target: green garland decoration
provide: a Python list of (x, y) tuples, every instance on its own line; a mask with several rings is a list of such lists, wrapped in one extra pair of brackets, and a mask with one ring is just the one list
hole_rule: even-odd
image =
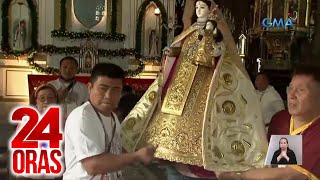
[(34, 61), (34, 55), (37, 54), (37, 51), (33, 51), (33, 52), (29, 54), (27, 58), (27, 62), (28, 62), (30, 66), (38, 72), (47, 74), (51, 74), (56, 75), (54, 74), (59, 74), (59, 69), (51, 67), (47, 67), (45, 68), (41, 66)]
[[(154, 2), (159, 9), (160, 9), (162, 22), (161, 24), (168, 24), (168, 19), (167, 15), (166, 10), (161, 1), (157, 0), (145, 0), (141, 5), (138, 12), (139, 12), (138, 15), (136, 31), (136, 51), (140, 53), (142, 53), (141, 49), (142, 41), (142, 28), (144, 20), (145, 13), (146, 11), (146, 7), (152, 2)], [(161, 34), (162, 35), (161, 40), (161, 47), (162, 49), (166, 47), (167, 45), (167, 30), (164, 26), (160, 26), (162, 27)]]
[(2, 4), (1, 10), (2, 12), (1, 16), (2, 20), (2, 40), (1, 45), (2, 51), (3, 51), (7, 54), (12, 54), (15, 56), (25, 55), (26, 54), (34, 49), (37, 49), (38, 45), (37, 38), (38, 40), (38, 20), (37, 11), (38, 13), (36, 6), (33, 1), (34, 0), (27, 0), (28, 5), (30, 13), (31, 23), (31, 30), (32, 28), (31, 37), (31, 45), (32, 47), (23, 51), (13, 51), (10, 46), (9, 41), (10, 36), (9, 31), (9, 9), (11, 2), (11, 0), (5, 0)]
[[(81, 48), (76, 46), (70, 47), (59, 47), (52, 45), (43, 45), (45, 46), (40, 46), (37, 51), (39, 52), (51, 54), (79, 54), (81, 49)], [(117, 57), (134, 56), (138, 56), (138, 55), (135, 50), (135, 49), (130, 48), (132, 49), (121, 48), (121, 49), (114, 50), (106, 49), (98, 49), (98, 53), (100, 57)]]
[(136, 49), (130, 49), (120, 48), (122, 49), (112, 50), (108, 50), (100, 49), (98, 50), (98, 54), (103, 57), (114, 57), (118, 56), (122, 57), (129, 56), (136, 56), (138, 55), (135, 50)]
[[(59, 69), (51, 67), (47, 67), (45, 68), (41, 66), (35, 62), (34, 57), (37, 53), (37, 51), (34, 51), (27, 56), (27, 61), (31, 67), (37, 71), (38, 72), (46, 74), (54, 75), (59, 74)], [(130, 70), (125, 71), (126, 75), (126, 77), (132, 77), (136, 76), (141, 73), (144, 69), (145, 63), (142, 61), (140, 61), (137, 69), (133, 70), (128, 69)]]
[(43, 45), (45, 46), (40, 46), (38, 50), (37, 50), (38, 52), (47, 53), (50, 55), (55, 54), (79, 54), (80, 52), (80, 48), (75, 46), (71, 47), (57, 47), (53, 45)]
[(52, 31), (51, 32), (51, 37), (59, 38), (76, 39), (102, 39), (107, 41), (111, 41), (122, 42), (124, 41), (126, 37), (124, 34), (118, 33), (114, 33), (96, 32), (89, 31), (81, 32), (73, 32), (58, 30), (54, 30)]
[(144, 70), (145, 64), (143, 61), (139, 61), (139, 63), (138, 68), (134, 70), (130, 70), (130, 69), (125, 71), (126, 77), (134, 77), (138, 75)]
[(157, 56), (153, 57), (145, 56), (144, 57), (140, 57), (139, 60), (144, 62), (147, 63), (152, 62), (159, 63), (161, 61), (161, 57)]
[(27, 49), (26, 51), (4, 51), (1, 53), (0, 54), (3, 54), (5, 56), (14, 56), (12, 57), (17, 58), (21, 56), (27, 56), (30, 51), (31, 53), (33, 49), (29, 49), (31, 48)]

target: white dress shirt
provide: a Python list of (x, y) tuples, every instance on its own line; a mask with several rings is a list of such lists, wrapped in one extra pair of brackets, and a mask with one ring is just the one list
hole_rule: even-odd
[[(61, 104), (66, 114), (65, 113), (66, 118), (73, 110), (81, 105), (88, 100), (89, 96), (87, 86), (84, 84), (78, 81), (76, 81), (76, 82), (72, 88), (70, 90), (67, 95), (64, 102), (61, 102)], [(53, 85), (57, 90), (64, 89), (68, 87), (71, 82), (64, 82), (59, 78), (55, 80), (49, 82), (49, 84)]]
[[(122, 180), (122, 175), (121, 171), (105, 174), (101, 174), (94, 176), (89, 175), (83, 166), (81, 161), (86, 158), (101, 154), (106, 152), (106, 148), (109, 142), (111, 147), (108, 153), (115, 154), (121, 154), (122, 149), (120, 137), (121, 126), (116, 115), (113, 112), (113, 116), (107, 117), (99, 113), (101, 117), (102, 123), (99, 119), (98, 116), (89, 102), (88, 101), (71, 112), (67, 119), (64, 133), (65, 143), (65, 156), (66, 170), (63, 176), (64, 180)], [(112, 134), (114, 123), (116, 123), (116, 127), (115, 131), (114, 136)]]
[(270, 122), (273, 115), (280, 111), (285, 109), (283, 100), (282, 99), (279, 93), (275, 90), (273, 86), (269, 85), (265, 90), (261, 92), (257, 90), (258, 97), (260, 101), (261, 109), (263, 118), (266, 125), (267, 126), (268, 126)]

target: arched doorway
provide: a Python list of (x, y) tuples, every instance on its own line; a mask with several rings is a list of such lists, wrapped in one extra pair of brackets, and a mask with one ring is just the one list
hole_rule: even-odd
[[(167, 44), (167, 32), (166, 28), (162, 24), (168, 25), (168, 20), (167, 13), (162, 3), (158, 0), (145, 0), (141, 5), (138, 12), (138, 16), (136, 32), (136, 51), (145, 56), (161, 56), (161, 51)], [(160, 10), (159, 15), (155, 15), (155, 9)]]

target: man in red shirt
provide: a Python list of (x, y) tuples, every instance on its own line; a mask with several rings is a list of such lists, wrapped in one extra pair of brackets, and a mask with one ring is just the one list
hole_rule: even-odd
[(302, 165), (291, 165), (284, 168), (268, 168), (254, 169), (244, 172), (237, 173), (233, 172), (225, 173), (216, 173), (220, 179), (251, 179), (249, 180), (258, 179), (291, 179), (295, 180), (300, 179), (302, 180), (307, 179), (315, 180), (320, 178), (320, 132), (319, 134), (320, 126), (320, 68), (313, 66), (299, 66), (294, 72), (293, 77), (288, 90), (288, 111), (282, 111), (276, 114), (272, 119), (269, 128), (268, 136), (270, 140), (271, 135), (302, 135), (303, 141), (302, 140), (303, 152), (302, 156), (303, 160)]

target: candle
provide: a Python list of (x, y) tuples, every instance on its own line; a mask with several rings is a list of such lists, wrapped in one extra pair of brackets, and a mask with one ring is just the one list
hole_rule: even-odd
[(242, 41), (241, 44), (242, 42), (241, 49), (241, 55), (245, 55), (245, 39), (244, 37), (240, 40)]

